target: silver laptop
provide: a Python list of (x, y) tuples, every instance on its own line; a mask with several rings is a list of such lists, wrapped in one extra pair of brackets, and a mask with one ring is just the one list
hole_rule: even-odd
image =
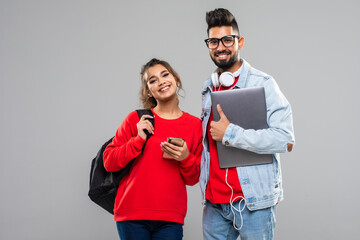
[[(211, 94), (212, 106), (214, 121), (218, 121), (220, 118), (216, 107), (219, 103), (223, 111), (231, 123), (238, 125), (245, 129), (252, 129), (256, 130), (268, 128), (267, 121), (267, 113), (264, 88), (262, 87), (253, 87), (249, 88), (237, 89), (213, 92)], [(225, 168), (243, 166), (255, 165), (272, 163), (273, 159), (271, 154), (257, 154), (247, 150), (223, 145), (221, 141), (216, 141), (220, 168)]]

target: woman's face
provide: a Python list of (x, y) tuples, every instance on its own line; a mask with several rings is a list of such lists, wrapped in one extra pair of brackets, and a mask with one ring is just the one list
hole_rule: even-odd
[(177, 96), (176, 92), (177, 88), (177, 85), (176, 80), (172, 74), (162, 65), (158, 64), (154, 66), (149, 68), (148, 73), (147, 84), (149, 91), (149, 92), (158, 102), (161, 101), (167, 101), (172, 98)]

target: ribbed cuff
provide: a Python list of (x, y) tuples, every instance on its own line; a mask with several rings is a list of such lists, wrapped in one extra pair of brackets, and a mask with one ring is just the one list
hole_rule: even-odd
[(146, 141), (146, 140), (142, 138), (138, 135), (137, 136), (133, 138), (133, 145), (136, 149), (140, 151), (141, 150), (143, 146)]
[(180, 167), (183, 168), (187, 168), (192, 166), (193, 164), (193, 162), (191, 160), (194, 155), (193, 154), (189, 152), (189, 153), (188, 157), (180, 162)]

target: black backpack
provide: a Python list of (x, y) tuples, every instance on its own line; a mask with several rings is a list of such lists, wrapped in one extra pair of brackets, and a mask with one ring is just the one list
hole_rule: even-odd
[[(88, 196), (89, 196), (91, 200), (109, 212), (109, 213), (114, 214), (113, 210), (114, 208), (115, 199), (120, 181), (129, 171), (134, 159), (129, 162), (126, 167), (119, 171), (115, 172), (107, 172), (104, 167), (103, 162), (103, 153), (108, 144), (112, 142), (113, 137), (106, 142), (105, 142), (98, 152), (96, 157), (92, 160), (90, 174), (90, 180)], [(141, 110), (136, 110), (140, 119), (144, 115), (149, 115), (154, 116), (150, 109), (139, 109)], [(145, 132), (148, 140), (151, 135), (146, 129)], [(154, 127), (154, 119), (148, 119), (153, 125)], [(145, 143), (142, 150), (143, 151), (146, 143)]]

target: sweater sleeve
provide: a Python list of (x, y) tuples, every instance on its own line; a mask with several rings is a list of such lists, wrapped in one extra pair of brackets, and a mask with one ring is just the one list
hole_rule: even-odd
[(125, 167), (130, 161), (140, 155), (143, 146), (146, 140), (137, 135), (137, 125), (136, 125), (139, 120), (138, 114), (134, 111), (129, 114), (122, 123), (118, 129), (112, 141), (106, 148), (103, 154), (104, 168), (109, 172), (113, 172), (118, 171)]
[(188, 146), (189, 148), (189, 155), (187, 158), (180, 162), (180, 171), (186, 185), (190, 185), (191, 186), (196, 184), (199, 180), (200, 170), (200, 166), (201, 154), (203, 149), (202, 140), (202, 130), (201, 123), (199, 120), (199, 124), (195, 129), (194, 127), (194, 131), (196, 131), (196, 138), (194, 142), (194, 146)]

